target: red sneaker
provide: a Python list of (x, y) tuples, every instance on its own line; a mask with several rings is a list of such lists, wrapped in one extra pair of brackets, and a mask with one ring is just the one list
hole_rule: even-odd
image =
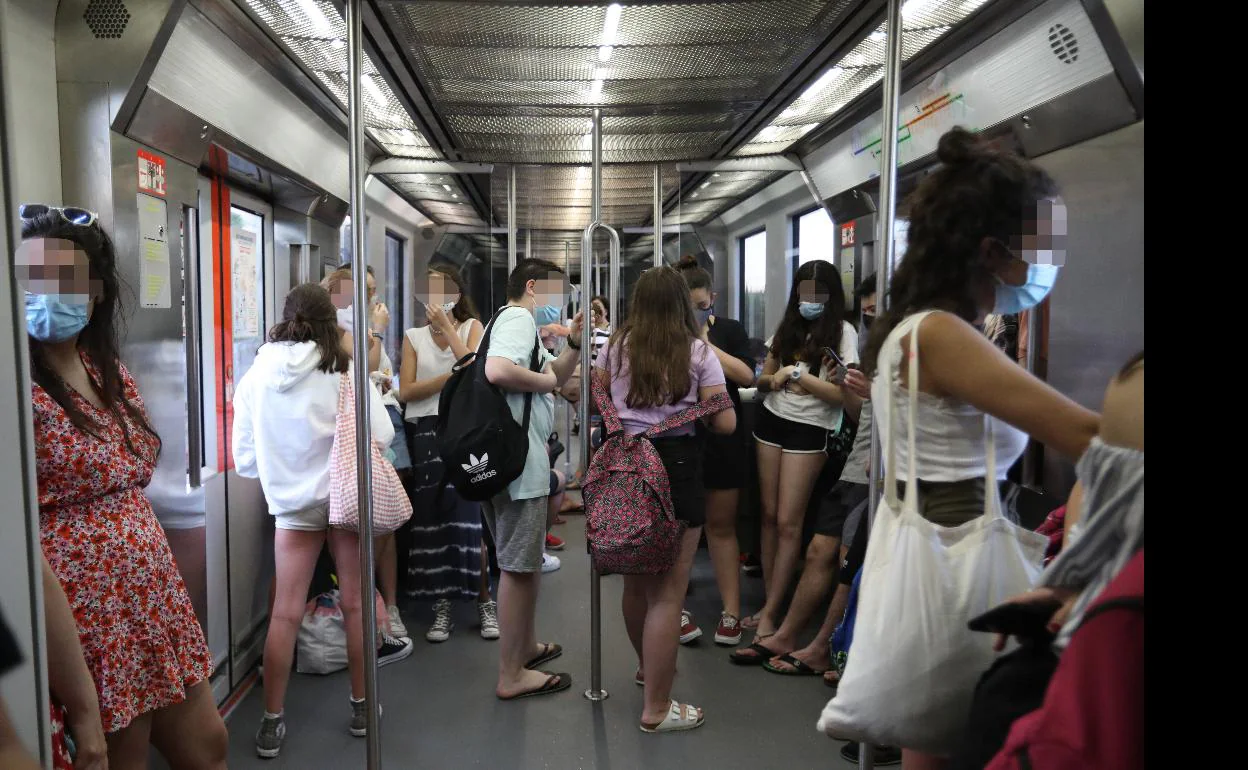
[(682, 610), (681, 621), (680, 636), (679, 640), (681, 644), (688, 644), (696, 640), (702, 635), (702, 630), (693, 622), (690, 611)]
[(717, 627), (714, 637), (714, 642), (719, 645), (728, 646), (735, 646), (740, 644), (743, 632), (738, 618), (726, 612), (721, 614), (721, 618)]
[(545, 546), (547, 550), (560, 551), (565, 549), (565, 542), (560, 538), (552, 534), (546, 534)]

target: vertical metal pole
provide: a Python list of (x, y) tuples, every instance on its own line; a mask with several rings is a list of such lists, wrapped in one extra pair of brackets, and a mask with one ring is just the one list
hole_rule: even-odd
[(657, 267), (663, 264), (663, 191), (661, 165), (656, 163), (653, 172), (653, 202), (654, 248), (653, 265)]
[(381, 769), (376, 656), (376, 616), (374, 596), (374, 560), (371, 513), (371, 433), (369, 415), (368, 347), (370, 340), (368, 322), (365, 183), (368, 161), (365, 155), (362, 90), (363, 66), (361, 0), (348, 0), (346, 6), (348, 61), (349, 160), (352, 236), (352, 275), (355, 291), (354, 308), (353, 353), (356, 435), (356, 462), (359, 515), (359, 535), (365, 689), (367, 708), (367, 769)]
[[(887, 0), (886, 56), (883, 89), (883, 107), (881, 135), (880, 203), (876, 219), (877, 226), (883, 229), (877, 233), (876, 267), (877, 285), (877, 317), (887, 310), (893, 263), (897, 171), (896, 153), (898, 140), (900, 77), (902, 42), (901, 0)], [(879, 500), (884, 469), (882, 465), (879, 419), (872, 419), (868, 523), (870, 529)], [(874, 769), (874, 747), (866, 743), (859, 743), (859, 768)]]
[(532, 243), (531, 234), (533, 229), (526, 227), (525, 247), (524, 254), (526, 259), (532, 258), (531, 253)]
[(508, 256), (508, 276), (514, 270), (517, 264), (517, 215), (516, 188), (516, 169), (513, 164), (509, 169), (507, 200)]
[[(602, 152), (601, 109), (594, 108), (592, 118), (591, 222), (585, 230), (582, 240), (582, 295), (589, 296), (585, 291), (588, 287), (594, 235), (601, 218), (602, 172), (601, 156)], [(601, 595), (600, 574), (591, 566), (590, 582), (591, 640), (591, 678), (590, 687), (584, 694), (587, 699), (595, 702), (603, 700), (609, 695), (602, 687), (601, 611)], [(582, 432), (581, 443), (583, 467), (588, 469), (590, 453), (590, 438), (589, 407), (590, 391), (592, 322), (586, 322), (582, 324), (580, 400)]]

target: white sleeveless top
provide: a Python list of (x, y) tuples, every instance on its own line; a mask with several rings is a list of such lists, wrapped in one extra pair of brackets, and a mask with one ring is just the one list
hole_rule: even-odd
[[(417, 365), (416, 378), (420, 380), (427, 379), (450, 373), (457, 360), (449, 344), (442, 350), (433, 340), (430, 326), (407, 329), (405, 335), (417, 354)], [(439, 392), (424, 399), (407, 402), (404, 415), (406, 421), (414, 422), (423, 417), (438, 415)], [(458, 337), (467, 345), (473, 319), (461, 323), (457, 330)]]
[[(987, 473), (986, 460), (986, 430), (985, 413), (968, 403), (919, 391), (916, 433), (916, 456), (919, 480), (949, 482), (985, 477)], [(922, 320), (935, 311), (925, 311), (907, 316), (889, 333), (880, 350), (876, 376), (872, 385), (873, 418), (878, 420), (882, 437), (895, 427), (897, 436), (905, 437), (909, 429), (907, 401), (910, 393), (899, 383), (903, 354), (900, 341), (917, 328)], [(1024, 432), (997, 418), (990, 418), (993, 422), (997, 480), (1004, 480), (1009, 470), (1026, 448), (1028, 437)], [(908, 480), (907, 470), (910, 466), (907, 442), (900, 438), (896, 442), (898, 480)], [(890, 388), (883, 372), (893, 373), (896, 387)]]

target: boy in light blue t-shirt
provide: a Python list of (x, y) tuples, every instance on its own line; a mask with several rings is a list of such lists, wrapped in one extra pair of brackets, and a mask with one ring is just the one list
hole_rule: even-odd
[[(550, 466), (546, 440), (553, 430), (553, 392), (570, 377), (579, 360), (580, 317), (574, 319), (568, 346), (557, 359), (542, 347), (537, 327), (556, 321), (566, 300), (566, 275), (558, 266), (545, 260), (527, 259), (520, 262), (508, 278), (506, 289), (508, 303), (495, 317), (490, 335), (485, 371), (488, 380), (505, 393), (513, 416), (519, 424), (523, 422), (526, 394), (532, 394), (528, 435), (528, 452), (524, 469), (502, 494), (482, 504), (483, 515), (494, 539), (501, 575), (498, 596), (500, 635), (500, 672), (496, 695), (503, 700), (560, 692), (572, 686), (570, 674), (539, 671), (535, 668), (563, 653), (560, 645), (536, 642), (535, 614), (547, 526)], [(529, 369), (535, 344), (538, 350), (538, 372)]]

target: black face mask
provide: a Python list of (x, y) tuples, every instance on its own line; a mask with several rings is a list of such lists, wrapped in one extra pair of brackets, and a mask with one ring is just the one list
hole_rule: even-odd
[(875, 316), (870, 316), (863, 314), (862, 317), (862, 325), (865, 330), (869, 330), (873, 321), (875, 320)]

